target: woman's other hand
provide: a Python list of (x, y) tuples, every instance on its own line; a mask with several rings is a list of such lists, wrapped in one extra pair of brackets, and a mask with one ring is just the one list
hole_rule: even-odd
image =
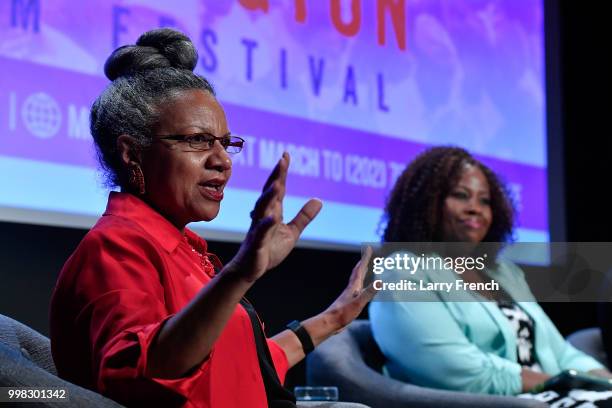
[(364, 289), (364, 283), (368, 264), (372, 254), (372, 249), (368, 246), (363, 253), (361, 259), (354, 267), (350, 276), (348, 284), (340, 295), (322, 314), (328, 316), (327, 319), (332, 323), (334, 330), (332, 334), (336, 334), (347, 326), (351, 322), (358, 317), (362, 310), (372, 299), (377, 291), (370, 285)]
[(286, 181), (290, 158), (288, 153), (284, 153), (267, 180), (251, 214), (252, 223), (245, 239), (242, 244), (238, 253), (226, 267), (227, 271), (234, 274), (247, 282), (253, 283), (267, 271), (275, 267), (288, 255), (295, 245), (305, 227), (315, 218), (322, 206), (321, 200), (310, 199), (287, 225), (283, 221), (283, 201), (286, 190)]
[[(363, 309), (373, 297), (376, 292), (371, 284), (364, 289), (364, 281), (369, 261), (373, 251), (368, 247), (364, 252), (361, 259), (353, 269), (347, 286), (336, 300), (323, 312), (302, 322), (303, 326), (310, 336), (315, 347), (326, 339), (342, 330), (351, 322), (358, 317)], [(302, 360), (305, 356), (301, 342), (291, 330), (285, 330), (272, 338), (285, 351), (290, 367)]]

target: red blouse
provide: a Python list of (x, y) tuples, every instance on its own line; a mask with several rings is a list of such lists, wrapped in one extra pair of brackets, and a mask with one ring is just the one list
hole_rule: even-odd
[[(192, 248), (207, 254), (207, 243), (187, 228), (184, 235), (166, 219), (138, 198), (130, 194), (111, 192), (105, 213), (85, 237), (63, 267), (52, 297), (50, 315), (52, 353), (60, 376), (70, 381), (98, 391), (123, 404), (186, 407), (253, 407), (267, 407), (266, 396), (257, 357), (253, 331), (248, 314), (241, 305), (237, 305), (227, 325), (214, 345), (210, 357), (185, 377), (178, 379), (162, 379), (147, 376), (147, 351), (164, 321), (184, 307), (213, 276), (212, 265), (208, 262), (204, 273), (201, 258)], [(288, 366), (286, 354), (273, 340), (267, 340), (277, 373), (283, 382)]]

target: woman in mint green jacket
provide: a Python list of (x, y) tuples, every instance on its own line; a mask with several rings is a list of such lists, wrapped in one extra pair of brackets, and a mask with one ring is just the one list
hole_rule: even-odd
[[(370, 306), (370, 317), (374, 338), (387, 358), (386, 373), (393, 378), (428, 387), (490, 394), (513, 395), (525, 392), (563, 370), (572, 369), (607, 376), (611, 375), (600, 363), (571, 346), (561, 335), (552, 322), (532, 297), (521, 270), (511, 262), (492, 262), (486, 273), (471, 270), (459, 275), (453, 270), (423, 271), (410, 276), (425, 282), (454, 282), (458, 276), (465, 282), (480, 283), (492, 279), (500, 284), (501, 291), (467, 292), (468, 300), (459, 302), (443, 290), (426, 294), (432, 298), (422, 302), (374, 301)], [(514, 219), (514, 209), (507, 190), (493, 172), (461, 148), (439, 147), (428, 150), (415, 159), (398, 179), (386, 207), (385, 242), (508, 242), (511, 237)], [(386, 272), (385, 280), (393, 280), (393, 271)]]

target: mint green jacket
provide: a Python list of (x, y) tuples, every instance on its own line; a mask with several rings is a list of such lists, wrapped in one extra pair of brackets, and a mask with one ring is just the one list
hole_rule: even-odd
[[(467, 302), (449, 301), (445, 292), (440, 291), (431, 293), (431, 302), (381, 301), (376, 299), (370, 304), (369, 312), (374, 338), (387, 358), (385, 373), (392, 378), (428, 387), (488, 394), (513, 395), (521, 392), (521, 367), (517, 362), (517, 339), (509, 321), (494, 302), (483, 301), (477, 294)], [(533, 319), (535, 327), (535, 355), (544, 372), (554, 375), (567, 368), (582, 371), (603, 368), (596, 360), (574, 348), (563, 338), (550, 319), (535, 301), (524, 278), (522, 270), (512, 263), (502, 261), (495, 270), (489, 270), (488, 274), (515, 300), (532, 300), (518, 302), (521, 308)], [(454, 282), (457, 278), (455, 271), (437, 271), (434, 280), (429, 273), (414, 274), (411, 279)], [(391, 279), (394, 274), (388, 273), (385, 280)]]

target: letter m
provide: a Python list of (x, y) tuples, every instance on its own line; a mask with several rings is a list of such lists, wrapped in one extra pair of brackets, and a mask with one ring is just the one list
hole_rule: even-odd
[(19, 25), (26, 31), (32, 22), (32, 30), (35, 32), (39, 32), (40, 11), (40, 0), (12, 0), (11, 17), (11, 23), (12, 27), (18, 27)]
[(90, 138), (89, 123), (89, 111), (86, 107), (82, 107), (78, 111), (76, 106), (71, 103), (68, 107), (68, 137), (76, 139), (87, 140)]

